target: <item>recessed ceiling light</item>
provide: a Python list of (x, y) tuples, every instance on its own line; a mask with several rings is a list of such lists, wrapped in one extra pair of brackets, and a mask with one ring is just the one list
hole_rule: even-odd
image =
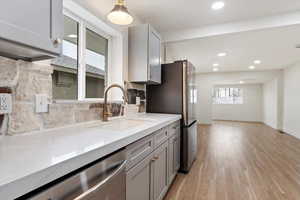
[(218, 67), (219, 65), (219, 63), (214, 63), (213, 65), (214, 67)]
[(71, 34), (67, 36), (70, 38), (75, 38), (79, 37), (75, 34)]
[(250, 68), (249, 69), (253, 70), (253, 69), (257, 68), (256, 67), (252, 65), (248, 67)]
[(254, 64), (261, 64), (261, 61), (260, 60), (256, 60), (255, 59)]
[(241, 84), (242, 84), (246, 83), (243, 81), (238, 82)]
[(227, 55), (227, 53), (223, 52), (222, 52), (218, 54), (219, 57), (223, 57)]
[(219, 10), (223, 8), (224, 8), (225, 4), (223, 1), (216, 1), (218, 2), (214, 2), (211, 7), (213, 10)]
[(213, 68), (214, 73), (215, 72), (219, 71), (219, 68), (215, 68), (217, 67)]

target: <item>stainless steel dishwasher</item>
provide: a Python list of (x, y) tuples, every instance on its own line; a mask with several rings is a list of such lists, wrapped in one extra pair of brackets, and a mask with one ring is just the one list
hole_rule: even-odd
[(32, 197), (28, 198), (30, 200), (126, 200), (126, 178), (125, 174), (126, 158), (125, 149), (118, 152), (111, 155), (106, 158), (83, 169), (77, 173), (48, 188)]

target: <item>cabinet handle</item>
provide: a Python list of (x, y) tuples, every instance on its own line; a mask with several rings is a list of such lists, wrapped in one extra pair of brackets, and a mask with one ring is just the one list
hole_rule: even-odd
[(53, 40), (53, 44), (56, 46), (61, 44), (62, 42), (63, 41), (59, 38), (57, 38)]
[(154, 156), (151, 160), (153, 162), (159, 159), (159, 157), (158, 156)]

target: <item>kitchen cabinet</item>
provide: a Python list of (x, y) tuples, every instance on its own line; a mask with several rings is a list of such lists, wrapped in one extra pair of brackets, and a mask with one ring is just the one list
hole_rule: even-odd
[(153, 190), (153, 164), (152, 166), (153, 159), (151, 154), (134, 167), (127, 172), (126, 179), (126, 200), (152, 200), (153, 198), (152, 192)]
[(41, 1), (31, 0), (10, 0), (2, 3), (0, 9), (0, 24), (1, 28), (0, 33), (0, 54), (3, 56), (19, 59), (29, 60), (29, 61), (55, 57), (61, 54), (63, 33), (63, 6), (61, 0), (45, 0)]
[(127, 172), (126, 181), (126, 200), (162, 200), (168, 189), (168, 142), (165, 142), (151, 154), (142, 161), (132, 168)]
[(168, 142), (166, 142), (160, 146), (154, 153), (153, 170), (154, 177), (153, 180), (153, 196), (154, 200), (162, 200), (168, 189)]
[(129, 169), (141, 161), (148, 155), (153, 151), (154, 147), (154, 140), (153, 136), (148, 136), (150, 137), (146, 137), (126, 147), (127, 151), (127, 169)]
[(169, 163), (169, 169), (168, 173), (169, 179), (169, 184), (171, 184), (175, 177), (180, 167), (180, 128), (179, 126), (176, 130), (175, 134), (169, 139), (169, 155), (168, 159)]
[(180, 121), (177, 121), (168, 126), (162, 128), (148, 136), (126, 147), (128, 164), (127, 166), (126, 191), (127, 200), (162, 200), (164, 197), (171, 183), (175, 177), (180, 166)]
[(147, 24), (135, 26), (129, 28), (129, 62), (128, 74), (130, 82), (142, 83), (153, 84), (161, 84), (161, 39), (158, 33), (151, 25)]

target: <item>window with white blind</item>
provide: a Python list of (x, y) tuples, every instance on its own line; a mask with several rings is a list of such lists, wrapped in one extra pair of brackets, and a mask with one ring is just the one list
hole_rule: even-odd
[(243, 104), (243, 90), (240, 88), (214, 88), (213, 93), (213, 104)]

